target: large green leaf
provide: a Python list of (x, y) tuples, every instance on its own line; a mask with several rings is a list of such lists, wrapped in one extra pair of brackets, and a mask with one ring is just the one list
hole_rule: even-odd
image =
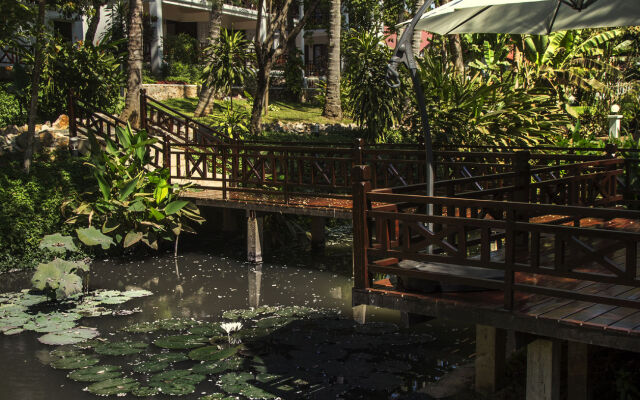
[(44, 236), (39, 245), (39, 248), (43, 249), (47, 249), (55, 253), (64, 254), (68, 251), (74, 252), (78, 250), (73, 241), (73, 238), (69, 236), (64, 236), (59, 233)]
[(189, 352), (189, 356), (192, 360), (201, 361), (215, 361), (224, 359), (232, 356), (236, 354), (238, 350), (238, 347), (230, 347), (225, 349), (221, 349), (217, 346), (208, 346), (196, 349)]
[(177, 200), (170, 203), (166, 206), (165, 211), (166, 215), (171, 215), (176, 213), (189, 204), (189, 201), (181, 200)]
[(131, 246), (139, 242), (143, 237), (143, 233), (141, 232), (129, 231), (126, 235), (123, 242), (123, 247), (126, 248)]
[(129, 392), (136, 389), (140, 386), (140, 383), (132, 378), (126, 377), (122, 378), (114, 378), (98, 382), (88, 386), (87, 390), (91, 393), (102, 396), (117, 395), (124, 395)]
[(80, 241), (89, 246), (94, 246), (99, 245), (105, 250), (109, 248), (113, 243), (113, 239), (110, 237), (105, 235), (94, 227), (89, 227), (87, 228), (82, 228), (76, 229), (76, 232)]
[(48, 263), (46, 264), (39, 264), (36, 271), (32, 277), (31, 282), (34, 288), (38, 290), (44, 290), (48, 288), (55, 290), (59, 284), (59, 280), (63, 273), (57, 266), (52, 263)]
[(120, 371), (121, 366), (111, 365), (98, 365), (96, 366), (87, 367), (75, 370), (67, 375), (70, 379), (80, 382), (98, 382), (110, 379), (118, 378), (123, 374)]
[(135, 190), (138, 184), (139, 180), (139, 175), (134, 178), (126, 183), (121, 192), (119, 197), (119, 201), (125, 201)]
[(60, 300), (68, 297), (74, 294), (82, 292), (83, 285), (82, 280), (78, 275), (71, 273), (64, 273), (60, 278), (58, 287), (56, 289), (56, 299)]
[(42, 343), (50, 345), (60, 345), (80, 343), (86, 340), (91, 339), (99, 335), (98, 330), (94, 328), (82, 327), (78, 327), (63, 331), (49, 333), (38, 338), (38, 340)]

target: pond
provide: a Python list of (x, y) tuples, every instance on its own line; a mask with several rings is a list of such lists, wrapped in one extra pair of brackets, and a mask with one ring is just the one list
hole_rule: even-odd
[[(400, 398), (434, 380), (460, 363), (467, 363), (473, 350), (473, 328), (432, 321), (409, 330), (399, 329), (400, 314), (382, 309), (369, 310), (366, 325), (358, 326), (351, 321), (351, 256), (348, 247), (330, 242), (322, 255), (299, 249), (287, 249), (273, 253), (260, 268), (242, 261), (242, 249), (222, 239), (208, 244), (211, 253), (185, 250), (177, 260), (167, 255), (132, 261), (98, 260), (92, 264), (90, 283), (91, 289), (146, 289), (154, 294), (113, 306), (117, 310), (134, 310), (134, 314), (81, 319), (79, 324), (99, 329), (100, 337), (116, 344), (142, 340), (145, 354), (134, 351), (125, 356), (101, 353), (101, 363), (122, 365), (124, 374), (151, 385), (153, 378), (136, 367), (160, 355), (180, 353), (162, 346), (159, 341), (194, 332), (204, 333), (204, 327), (223, 320), (242, 322), (242, 330), (233, 334), (219, 334), (217, 349), (230, 349), (234, 354), (227, 363), (238, 362), (235, 366), (209, 373), (204, 369), (209, 361), (178, 361), (160, 373), (202, 365), (192, 391), (185, 389), (183, 398), (196, 399), (221, 391), (216, 381), (230, 394), (260, 397), (264, 391), (285, 398)], [(76, 382), (66, 377), (70, 370), (54, 369), (48, 364), (56, 358), (49, 353), (56, 347), (40, 344), (37, 333), (27, 331), (11, 336), (0, 335), (0, 399), (97, 399), (85, 389), (91, 382)], [(199, 325), (179, 331), (130, 332), (139, 323), (176, 318)], [(15, 273), (0, 281), (0, 293), (28, 288), (31, 273)], [(190, 346), (178, 357), (206, 360), (214, 359), (194, 357)], [(228, 310), (245, 310), (260, 307), (261, 315), (252, 315)], [(94, 340), (94, 349), (80, 350), (93, 356), (104, 343)], [(257, 390), (247, 385), (247, 378), (261, 377)], [(166, 388), (153, 398), (167, 398), (172, 389)]]

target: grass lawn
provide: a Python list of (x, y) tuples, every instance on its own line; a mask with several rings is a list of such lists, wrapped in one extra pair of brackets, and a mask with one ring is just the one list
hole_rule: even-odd
[[(285, 123), (296, 123), (300, 122), (307, 123), (331, 124), (339, 122), (346, 124), (354, 122), (346, 118), (340, 121), (333, 120), (322, 117), (322, 109), (319, 105), (303, 104), (292, 102), (276, 101), (270, 103), (270, 110), (267, 116), (263, 116), (263, 123), (270, 123), (278, 121)], [(192, 116), (198, 101), (198, 98), (185, 98), (181, 99), (169, 99), (164, 101), (165, 104), (189, 116)], [(212, 115), (220, 115), (225, 111), (224, 101), (220, 100), (216, 100)], [(233, 101), (234, 106), (243, 107), (249, 114), (251, 111), (251, 104), (245, 99)], [(205, 122), (212, 122), (214, 118), (210, 115), (199, 119)]]

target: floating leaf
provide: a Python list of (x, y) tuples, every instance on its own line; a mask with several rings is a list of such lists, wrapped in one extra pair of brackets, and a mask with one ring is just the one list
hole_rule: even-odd
[(243, 359), (239, 357), (232, 357), (224, 360), (213, 362), (205, 362), (197, 365), (192, 368), (193, 371), (197, 373), (208, 374), (218, 374), (227, 371), (235, 371), (240, 370), (243, 366)]
[(160, 329), (158, 325), (153, 322), (141, 322), (136, 324), (125, 326), (122, 330), (127, 332), (136, 333), (149, 333), (154, 332)]
[(232, 372), (223, 375), (220, 377), (219, 384), (224, 391), (233, 394), (239, 394), (250, 398), (271, 399), (278, 397), (260, 388), (255, 386), (248, 381), (254, 380), (254, 376), (250, 373), (246, 372)]
[(109, 342), (101, 344), (95, 346), (94, 351), (99, 354), (103, 355), (120, 356), (125, 355), (138, 354), (144, 351), (147, 347), (147, 343), (141, 342)]
[(67, 375), (72, 380), (80, 382), (97, 382), (120, 377), (122, 374), (120, 371), (121, 366), (109, 365), (99, 365), (75, 370)]
[(95, 337), (99, 335), (98, 330), (94, 328), (82, 327), (75, 328), (63, 331), (49, 333), (38, 338), (41, 343), (51, 345), (61, 345), (78, 343)]
[(132, 369), (134, 372), (145, 373), (149, 373), (161, 371), (165, 369), (170, 366), (170, 363), (166, 361), (146, 361), (138, 364), (134, 365)]
[(85, 245), (92, 246), (100, 245), (104, 250), (108, 249), (113, 243), (113, 239), (110, 237), (105, 235), (99, 230), (94, 227), (90, 227), (84, 228), (75, 229), (79, 240), (83, 242)]
[(73, 238), (69, 236), (64, 236), (59, 233), (44, 236), (39, 245), (39, 248), (43, 249), (47, 249), (55, 253), (64, 254), (68, 251), (74, 252), (78, 250), (73, 241)]
[(133, 290), (128, 290), (121, 293), (122, 296), (125, 296), (131, 298), (137, 298), (149, 296), (153, 294), (151, 291), (142, 289), (131, 289)]
[(224, 359), (232, 356), (236, 354), (238, 350), (238, 347), (230, 347), (222, 350), (217, 346), (207, 346), (200, 348), (196, 349), (189, 352), (189, 356), (192, 360), (201, 361), (215, 361)]
[(140, 397), (148, 397), (157, 395), (159, 393), (159, 389), (156, 387), (143, 386), (139, 386), (138, 388), (132, 389), (130, 393), (135, 396)]
[(208, 344), (208, 338), (198, 335), (192, 335), (188, 334), (186, 335), (175, 335), (163, 337), (158, 339), (154, 341), (154, 344), (159, 347), (169, 349), (189, 349), (194, 348), (201, 347)]
[(219, 335), (225, 332), (221, 328), (220, 324), (216, 323), (208, 323), (210, 324), (205, 324), (193, 327), (189, 329), (189, 333), (198, 335), (207, 336), (212, 336)]
[(97, 364), (100, 361), (97, 357), (80, 354), (75, 356), (63, 357), (52, 361), (50, 364), (53, 368), (58, 369), (63, 369), (67, 370), (76, 369), (87, 367)]
[(165, 353), (154, 354), (148, 357), (151, 361), (165, 362), (177, 362), (184, 361), (189, 359), (187, 355), (183, 353), (177, 352), (171, 352)]
[(65, 313), (55, 312), (53, 313), (40, 313), (37, 315), (30, 321), (24, 324), (23, 329), (30, 330), (40, 333), (46, 333), (64, 331), (75, 327), (76, 323), (75, 321), (81, 317), (79, 314), (73, 313)]
[(185, 395), (194, 392), (197, 384), (206, 379), (206, 375), (192, 373), (192, 371), (186, 370), (172, 370), (157, 374), (151, 377), (149, 381), (149, 385), (158, 388), (163, 393), (171, 395)]
[(118, 378), (110, 379), (95, 383), (89, 386), (88, 386), (87, 390), (92, 393), (98, 395), (123, 395), (139, 387), (140, 383), (135, 380), (131, 378), (125, 377), (127, 378)]

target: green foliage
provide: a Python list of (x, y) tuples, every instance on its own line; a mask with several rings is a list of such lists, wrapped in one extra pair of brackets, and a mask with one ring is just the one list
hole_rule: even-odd
[(20, 125), (26, 123), (26, 114), (25, 109), (11, 89), (12, 85), (6, 84), (0, 84), (0, 128), (11, 124)]
[(150, 157), (149, 147), (157, 141), (149, 138), (144, 130), (133, 132), (129, 126), (125, 129), (118, 128), (116, 132), (118, 143), (107, 138), (104, 151), (93, 136), (90, 163), (98, 187), (96, 193), (86, 193), (74, 203), (73, 216), (67, 222), (87, 224), (87, 228), (77, 230), (79, 239), (89, 245), (101, 245), (103, 249), (108, 249), (112, 243), (127, 248), (142, 242), (153, 249), (157, 249), (160, 240), (174, 241), (182, 232), (196, 233), (187, 222), (202, 223), (198, 208), (192, 203), (178, 198), (187, 186), (168, 183), (169, 171), (165, 169), (146, 170)]
[(394, 89), (385, 84), (386, 66), (391, 56), (391, 51), (382, 41), (382, 37), (377, 34), (364, 31), (360, 32), (352, 30), (345, 41), (345, 48), (344, 52), (346, 65), (344, 73), (346, 90), (349, 95), (349, 100), (343, 107), (364, 130), (365, 135), (369, 140), (384, 141), (389, 131), (398, 124), (402, 108), (404, 104), (404, 96), (407, 85), (403, 85), (402, 88)]
[(33, 276), (31, 281), (34, 288), (45, 293), (50, 299), (60, 300), (81, 292), (83, 287), (82, 283), (82, 279), (77, 273), (80, 271), (88, 272), (89, 266), (81, 262), (71, 262), (57, 258), (48, 263), (41, 263), (37, 268)]
[[(86, 104), (113, 114), (117, 114), (121, 105), (119, 92), (124, 80), (120, 57), (116, 57), (117, 43), (105, 41), (96, 46), (81, 42), (70, 43), (59, 40), (49, 40), (44, 52), (45, 56), (41, 78), (39, 116), (53, 120), (59, 115), (67, 112), (68, 91), (73, 90), (77, 99)], [(28, 93), (31, 82), (31, 77), (34, 59), (30, 55), (24, 58), (25, 66), (16, 66), (15, 83), (16, 90), (20, 93)], [(21, 95), (21, 101), (24, 108), (28, 108), (28, 95)]]
[(286, 62), (284, 68), (285, 88), (292, 100), (300, 98), (304, 82), (303, 81), (304, 62), (302, 57), (302, 53), (296, 48), (287, 55)]
[(249, 134), (250, 115), (245, 108), (240, 107), (232, 108), (230, 102), (225, 103), (223, 114), (212, 115), (213, 123), (218, 126), (225, 134), (233, 138), (241, 140), (245, 138)]
[(249, 68), (250, 56), (247, 52), (248, 43), (244, 37), (243, 32), (232, 32), (223, 28), (220, 32), (220, 37), (217, 43), (212, 47), (205, 50), (208, 54), (212, 54), (208, 64), (204, 69), (203, 74), (204, 79), (211, 85), (223, 94), (228, 95), (232, 86), (243, 86), (245, 82), (254, 72)]
[(177, 62), (184, 64), (191, 65), (197, 64), (199, 62), (200, 52), (198, 40), (185, 33), (181, 33), (177, 35), (168, 35), (164, 37), (163, 48), (163, 53), (165, 61), (170, 64)]
[(167, 64), (165, 68), (163, 81), (168, 82), (174, 82), (190, 84), (196, 84), (201, 82), (202, 68), (200, 65), (194, 64), (187, 64), (179, 61), (175, 61), (170, 64)]
[[(557, 105), (552, 92), (543, 88), (525, 89), (514, 89), (510, 81), (485, 80), (478, 74), (470, 79), (456, 75), (449, 65), (443, 66), (437, 57), (425, 57), (420, 63), (420, 74), (424, 88), (432, 132), (437, 142), (470, 145), (536, 145), (565, 130), (569, 122), (568, 118)], [(417, 116), (414, 123), (415, 130), (420, 133)]]
[(64, 255), (68, 252), (74, 252), (78, 251), (78, 249), (73, 241), (73, 238), (69, 236), (64, 236), (59, 233), (54, 233), (56, 234), (47, 235), (42, 239), (39, 245), (39, 249), (47, 249), (52, 252), (59, 254)]
[[(0, 157), (0, 271), (16, 268), (32, 268), (41, 260), (47, 261), (51, 259), (50, 250), (40, 248), (41, 239), (46, 235), (56, 232), (64, 234), (71, 232), (70, 227), (64, 223), (64, 217), (59, 210), (67, 199), (89, 185), (87, 178), (89, 170), (83, 164), (84, 158), (71, 158), (66, 151), (53, 154), (36, 154), (33, 171), (28, 175), (23, 174), (21, 166), (22, 154), (13, 154)], [(84, 257), (81, 253), (73, 257)]]

